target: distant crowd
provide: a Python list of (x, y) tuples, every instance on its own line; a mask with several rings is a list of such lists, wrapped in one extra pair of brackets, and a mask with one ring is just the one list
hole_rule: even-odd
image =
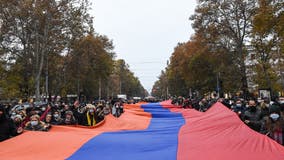
[(74, 125), (91, 126), (95, 126), (104, 120), (104, 117), (109, 114), (111, 114), (116, 117), (119, 117), (124, 111), (123, 102), (119, 99), (114, 100), (104, 100), (96, 101), (86, 104), (76, 101), (70, 104), (62, 102), (48, 103), (30, 103), (26, 102), (19, 104), (15, 105), (9, 104), (0, 104), (0, 142), (17, 135), (22, 133), (24, 130), (39, 131), (47, 131), (54, 125)]
[(207, 111), (211, 106), (217, 102), (220, 102), (228, 108), (237, 114), (242, 121), (249, 127), (254, 130), (260, 133), (268, 136), (280, 144), (284, 146), (284, 101), (276, 98), (277, 99), (270, 100), (269, 98), (257, 99), (259, 100), (253, 99), (245, 100), (241, 98), (229, 99), (220, 98), (218, 99), (213, 99), (207, 98), (197, 99), (178, 97), (174, 97), (172, 100), (172, 104), (178, 105), (184, 108), (191, 108), (203, 112)]

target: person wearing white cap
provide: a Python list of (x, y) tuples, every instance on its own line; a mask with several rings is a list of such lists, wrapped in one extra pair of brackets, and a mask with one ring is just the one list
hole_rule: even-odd
[(91, 104), (87, 104), (86, 106), (87, 110), (86, 114), (85, 112), (86, 115), (84, 119), (85, 120), (83, 125), (88, 126), (95, 126), (97, 123), (97, 119), (96, 108), (95, 106)]

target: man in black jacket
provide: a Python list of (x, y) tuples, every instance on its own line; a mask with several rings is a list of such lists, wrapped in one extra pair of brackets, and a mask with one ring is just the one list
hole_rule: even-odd
[(0, 142), (10, 138), (11, 137), (15, 136), (23, 132), (23, 130), (20, 126), (17, 130), (16, 126), (11, 119), (9, 119), (5, 113), (5, 110), (3, 106), (0, 106)]
[(252, 129), (258, 132), (260, 132), (262, 124), (262, 117), (263, 119), (261, 111), (256, 105), (256, 102), (254, 100), (250, 100), (249, 103), (249, 107), (247, 111), (245, 111), (242, 117), (242, 119), (245, 123), (246, 124)]

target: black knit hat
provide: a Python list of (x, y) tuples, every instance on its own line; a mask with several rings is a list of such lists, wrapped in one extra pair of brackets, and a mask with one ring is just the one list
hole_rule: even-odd
[(277, 105), (274, 104), (270, 106), (269, 113), (276, 113), (280, 114), (281, 109), (279, 109), (281, 108)]

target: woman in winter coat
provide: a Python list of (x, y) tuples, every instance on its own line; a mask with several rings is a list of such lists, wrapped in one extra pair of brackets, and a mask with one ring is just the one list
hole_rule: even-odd
[(26, 125), (25, 130), (36, 131), (46, 131), (49, 129), (45, 127), (45, 123), (41, 121), (40, 120), (40, 116), (38, 115), (34, 115), (32, 116), (31, 116), (30, 120)]
[(282, 116), (281, 115), (280, 108), (277, 106), (271, 106), (268, 116), (264, 117), (265, 125), (265, 131), (266, 135), (267, 135), (271, 138), (277, 142), (282, 145), (284, 145), (284, 120)]

